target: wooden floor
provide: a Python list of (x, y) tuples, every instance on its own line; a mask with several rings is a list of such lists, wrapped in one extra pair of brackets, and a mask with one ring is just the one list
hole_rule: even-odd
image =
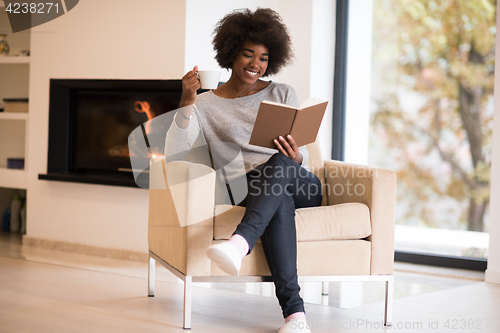
[[(0, 237), (0, 332), (182, 332), (182, 315), (183, 285), (163, 269), (157, 267), (156, 297), (147, 298), (147, 266), (143, 263), (122, 262), (115, 260), (89, 257), (52, 251), (24, 248)], [(421, 274), (409, 271), (411, 266), (399, 265), (395, 277), (394, 327), (385, 330), (381, 325), (383, 312), (383, 301), (358, 295), (353, 291), (347, 292), (331, 286), (328, 306), (314, 303), (316, 290), (307, 286), (304, 298), (312, 300), (306, 304), (307, 318), (315, 332), (500, 332), (500, 285), (487, 284), (479, 280), (481, 275), (468, 272), (460, 272), (465, 278), (453, 277), (453, 272), (434, 270), (439, 276), (423, 269)], [(200, 284), (193, 289), (193, 319), (192, 332), (275, 332), (282, 324), (279, 307), (274, 297), (249, 294), (256, 291), (248, 286)], [(362, 293), (378, 294), (371, 289), (362, 286)], [(361, 300), (359, 304), (346, 302), (346, 297)]]

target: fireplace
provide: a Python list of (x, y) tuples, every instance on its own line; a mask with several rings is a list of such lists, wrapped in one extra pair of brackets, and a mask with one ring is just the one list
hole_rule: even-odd
[[(163, 154), (165, 134), (171, 124), (167, 121), (147, 122), (158, 116), (163, 115), (177, 108), (182, 94), (181, 80), (86, 80), (50, 79), (48, 156), (47, 173), (39, 175), (39, 179), (134, 187), (138, 187), (133, 175), (128, 144), (131, 132), (142, 134), (132, 140), (144, 140), (149, 144), (147, 137), (157, 136), (153, 147), (148, 147), (148, 153)], [(139, 181), (143, 183), (140, 187), (147, 188), (148, 176), (147, 172), (143, 172)], [(155, 123), (154, 134), (150, 126)], [(138, 133), (137, 128), (143, 128)], [(145, 155), (146, 160), (151, 156)]]

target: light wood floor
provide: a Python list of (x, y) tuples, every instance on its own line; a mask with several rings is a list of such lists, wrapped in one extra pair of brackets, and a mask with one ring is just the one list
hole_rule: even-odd
[[(182, 310), (183, 286), (169, 272), (157, 266), (156, 296), (152, 298), (147, 297), (147, 265), (143, 263), (126, 262), (23, 247), (11, 238), (0, 237), (0, 332), (182, 332)], [(331, 283), (328, 306), (316, 304), (324, 301), (313, 286), (305, 286), (306, 312), (314, 332), (500, 332), (500, 285), (487, 284), (481, 281), (482, 275), (472, 272), (419, 268), (420, 273), (415, 273), (417, 266), (398, 264), (395, 279), (394, 325), (392, 329), (382, 329), (383, 302), (378, 294), (382, 286), (369, 287), (356, 285), (346, 288), (338, 288)], [(193, 291), (193, 321), (192, 332), (275, 332), (283, 324), (276, 298), (264, 296), (269, 288), (260, 288), (260, 296), (255, 287), (241, 285), (219, 285), (199, 284)]]

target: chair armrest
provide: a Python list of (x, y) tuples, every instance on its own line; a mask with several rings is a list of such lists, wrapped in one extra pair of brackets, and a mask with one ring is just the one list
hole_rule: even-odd
[(368, 238), (372, 243), (371, 260), (371, 274), (392, 274), (394, 263), (394, 234), (396, 191), (396, 174), (391, 170), (330, 160), (326, 160), (325, 165), (325, 174), (328, 205), (352, 202), (366, 203), (370, 210), (370, 214), (372, 233)]
[(184, 161), (176, 161), (165, 163), (164, 159), (152, 161), (150, 168), (149, 215), (148, 237), (149, 250), (186, 275), (197, 276), (203, 276), (210, 275), (210, 261), (205, 254), (206, 249), (211, 245), (213, 238), (213, 224), (215, 185), (215, 171), (208, 166)]

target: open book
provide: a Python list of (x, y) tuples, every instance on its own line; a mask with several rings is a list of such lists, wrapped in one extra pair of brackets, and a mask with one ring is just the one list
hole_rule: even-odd
[(299, 109), (288, 105), (267, 101), (263, 101), (260, 105), (249, 144), (276, 149), (276, 145), (272, 141), (280, 136), (286, 137), (289, 133), (293, 138), (299, 147), (314, 142), (316, 139), (328, 102), (317, 98), (312, 98), (302, 103)]

